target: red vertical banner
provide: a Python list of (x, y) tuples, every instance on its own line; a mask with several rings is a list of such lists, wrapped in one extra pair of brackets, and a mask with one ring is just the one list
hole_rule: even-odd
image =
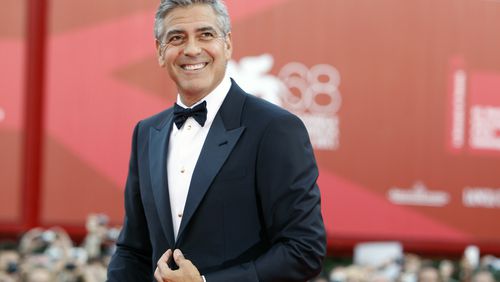
[(47, 15), (47, 0), (28, 0), (27, 13), (27, 33), (26, 52), (25, 75), (25, 121), (24, 121), (26, 132), (23, 139), (23, 221), (25, 228), (31, 228), (39, 226), (40, 222), (39, 218), (42, 160), (43, 156), (42, 152), (44, 127), (44, 103), (45, 85), (46, 37)]

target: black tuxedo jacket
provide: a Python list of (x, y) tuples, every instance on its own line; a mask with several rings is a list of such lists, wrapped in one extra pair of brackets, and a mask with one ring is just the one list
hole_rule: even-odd
[(232, 86), (212, 124), (193, 173), (178, 238), (174, 240), (167, 180), (166, 161), (173, 116), (172, 108), (139, 122), (134, 130), (130, 163), (125, 192), (125, 218), (123, 228), (117, 243), (117, 249), (111, 260), (108, 271), (108, 281), (152, 281), (157, 261), (166, 250), (179, 248), (187, 259), (191, 260), (208, 282), (225, 281), (306, 281), (319, 273), (326, 250), (325, 232), (320, 209), (320, 194), (316, 182), (318, 172), (309, 138), (303, 123), (294, 115), (263, 100), (247, 94), (232, 81)]

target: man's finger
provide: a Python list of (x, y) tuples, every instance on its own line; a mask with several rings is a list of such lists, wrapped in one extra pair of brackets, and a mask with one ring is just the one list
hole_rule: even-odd
[(168, 278), (172, 271), (168, 265), (168, 262), (172, 255), (172, 250), (168, 249), (160, 258), (157, 263), (157, 267), (154, 275), (156, 279), (160, 282), (163, 282), (165, 278)]
[(167, 263), (168, 261), (172, 255), (172, 250), (170, 249), (168, 249), (160, 258), (158, 262), (158, 263), (163, 262), (163, 263)]
[(183, 268), (188, 270), (189, 271), (193, 270), (191, 269), (196, 269), (192, 262), (188, 259), (185, 258), (183, 254), (180, 250), (176, 250), (175, 252), (174, 250), (174, 259), (179, 268)]
[(173, 256), (175, 261), (177, 265), (181, 265), (179, 264), (185, 259), (183, 253), (182, 254), (181, 250), (177, 249), (173, 252)]
[(173, 274), (173, 270), (171, 270), (167, 263), (161, 262), (159, 262), (157, 266), (157, 268), (162, 279), (170, 278)]
[(182, 258), (183, 260), (184, 256), (181, 250), (180, 249), (176, 249), (173, 254), (174, 254), (174, 258)]
[(163, 280), (161, 276), (159, 268), (157, 267), (154, 273), (154, 276), (157, 282), (163, 282)]

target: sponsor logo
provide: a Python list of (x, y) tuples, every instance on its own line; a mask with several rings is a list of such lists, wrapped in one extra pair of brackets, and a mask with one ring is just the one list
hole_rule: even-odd
[(463, 206), (471, 208), (500, 208), (500, 188), (474, 187), (467, 187), (463, 191), (462, 196)]
[(248, 92), (267, 100), (292, 112), (301, 118), (309, 133), (314, 148), (321, 150), (335, 150), (339, 148), (340, 142), (340, 121), (337, 114), (342, 104), (342, 98), (338, 88), (340, 84), (340, 74), (336, 68), (327, 64), (319, 64), (309, 68), (302, 63), (292, 62), (284, 65), (276, 76), (270, 73), (274, 64), (274, 58), (269, 53), (258, 56), (241, 58), (238, 63), (233, 60), (229, 62), (228, 67), (229, 75), (234, 78), (243, 89)]
[(388, 197), (389, 201), (395, 204), (400, 205), (422, 206), (435, 207), (442, 207), (447, 205), (450, 201), (450, 197), (448, 193), (443, 191), (432, 191), (427, 188), (422, 182), (417, 182), (410, 188), (406, 188), (392, 187), (388, 192)]
[(485, 71), (467, 71), (464, 63), (461, 58), (456, 58), (452, 61), (449, 97), (448, 126), (449, 130), (447, 143), (447, 147), (454, 153), (461, 153), (465, 148), (471, 152), (496, 153), (500, 152), (500, 73), (489, 72)]

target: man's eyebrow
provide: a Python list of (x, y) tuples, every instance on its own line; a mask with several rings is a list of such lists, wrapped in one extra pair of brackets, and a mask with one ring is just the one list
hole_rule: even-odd
[(216, 33), (217, 33), (216, 29), (214, 27), (208, 26), (204, 26), (206, 27), (201, 27), (195, 30), (198, 32), (201, 32), (212, 31)]
[(172, 29), (174, 30), (170, 30), (166, 33), (165, 37), (167, 38), (172, 35), (175, 34), (180, 34), (184, 33), (184, 31), (179, 29)]
[[(173, 30), (169, 30), (165, 35), (166, 39), (167, 38), (173, 35), (182, 34), (186, 33), (186, 31), (181, 29), (171, 29)], [(196, 32), (205, 32), (209, 31), (217, 33), (217, 31), (214, 27), (210, 26), (205, 26), (196, 29)]]

